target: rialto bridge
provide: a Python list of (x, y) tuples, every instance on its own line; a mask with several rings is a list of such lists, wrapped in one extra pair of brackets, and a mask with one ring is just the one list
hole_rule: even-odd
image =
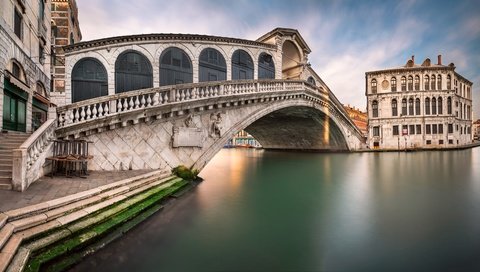
[(362, 134), (349, 118), (342, 105), (328, 87), (309, 65), (308, 56), (310, 49), (297, 30), (278, 28), (254, 41), (212, 36), (176, 34), (153, 34), (115, 37), (79, 43), (65, 47), (65, 93), (51, 95), (58, 106), (56, 117), (45, 124), (36, 134), (37, 140), (33, 141), (21, 157), (28, 168), (14, 182), (14, 187), (21, 190), (43, 173), (44, 158), (51, 152), (50, 139), (84, 139), (90, 141), (90, 153), (93, 157), (88, 167), (93, 170), (158, 169), (169, 169), (181, 164), (201, 169), (225, 144), (234, 134), (243, 129), (250, 133), (266, 149), (281, 149), (338, 151), (357, 150), (365, 147)]

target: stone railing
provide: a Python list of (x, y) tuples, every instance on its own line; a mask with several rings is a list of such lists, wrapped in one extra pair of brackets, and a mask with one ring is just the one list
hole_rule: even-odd
[(56, 119), (49, 119), (39, 128), (17, 149), (13, 150), (12, 181), (14, 190), (21, 191), (25, 190), (28, 186), (31, 183), (43, 174), (42, 171), (43, 164), (47, 155), (51, 141), (55, 138), (55, 132), (57, 121)]
[[(65, 127), (103, 118), (121, 113), (156, 107), (169, 104), (228, 96), (285, 91), (290, 91), (307, 90), (320, 93), (320, 89), (313, 86), (304, 81), (278, 80), (254, 80), (249, 81), (234, 81), (206, 82), (159, 87), (133, 91), (86, 100), (78, 102), (57, 108), (57, 124), (58, 128)], [(323, 95), (329, 95), (323, 92)]]

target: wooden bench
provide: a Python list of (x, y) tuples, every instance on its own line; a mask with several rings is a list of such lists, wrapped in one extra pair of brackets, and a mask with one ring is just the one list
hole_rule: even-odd
[(67, 177), (71, 177), (72, 174), (82, 177), (86, 177), (88, 174), (88, 161), (94, 157), (89, 155), (88, 144), (92, 142), (90, 142), (83, 140), (54, 140), (53, 145), (53, 153), (51, 157), (47, 157), (46, 160), (52, 162), (51, 177), (60, 173), (62, 173)]

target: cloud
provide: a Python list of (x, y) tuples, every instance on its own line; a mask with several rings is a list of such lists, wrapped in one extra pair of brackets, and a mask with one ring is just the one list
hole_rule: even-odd
[[(298, 29), (312, 50), (309, 59), (312, 66), (332, 90), (342, 103), (348, 104), (365, 109), (365, 72), (403, 65), (411, 55), (415, 55), (418, 62), (429, 56), (434, 61), (436, 54), (442, 54), (446, 63), (453, 62), (458, 66), (457, 71), (468, 78), (472, 78), (476, 86), (480, 85), (478, 78), (480, 67), (480, 63), (478, 43), (480, 39), (480, 9), (471, 7), (473, 3), (458, 5), (440, 5), (435, 1), (420, 1), (412, 0), (395, 2), (371, 0), (367, 1), (323, 1), (301, 0), (294, 3), (286, 0), (265, 0), (261, 1), (245, 0), (230, 1), (212, 0), (201, 1), (191, 0), (165, 1), (147, 0), (126, 1), (120, 0), (95, 1), (91, 0), (82, 0), (78, 2), (80, 24), (84, 40), (89, 40), (113, 36), (146, 33), (186, 33), (233, 37), (254, 40), (278, 26)], [(479, 109), (477, 90), (474, 108)]]

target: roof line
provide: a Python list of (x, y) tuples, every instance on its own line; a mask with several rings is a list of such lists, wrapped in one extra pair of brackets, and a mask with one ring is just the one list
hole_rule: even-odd
[(192, 34), (180, 34), (168, 33), (164, 34), (156, 33), (150, 34), (141, 34), (120, 36), (104, 38), (95, 40), (87, 41), (80, 42), (72, 45), (68, 45), (64, 47), (65, 52), (70, 52), (87, 48), (90, 48), (108, 45), (112, 45), (126, 42), (141, 41), (167, 41), (172, 40), (195, 41), (211, 41), (231, 43), (242, 44), (265, 47), (274, 49), (276, 46), (260, 42), (242, 39), (225, 37), (204, 35)]

